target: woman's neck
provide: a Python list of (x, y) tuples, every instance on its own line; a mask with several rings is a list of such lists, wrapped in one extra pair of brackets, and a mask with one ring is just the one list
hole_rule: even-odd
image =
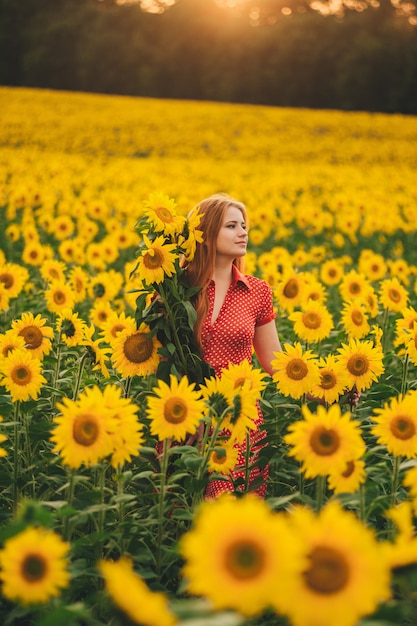
[(220, 260), (216, 260), (216, 262), (212, 279), (217, 283), (221, 282), (230, 284), (232, 277), (232, 261), (228, 260), (223, 262)]

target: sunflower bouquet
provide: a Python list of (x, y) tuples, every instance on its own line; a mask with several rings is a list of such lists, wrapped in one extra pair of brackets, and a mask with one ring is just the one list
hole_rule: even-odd
[(183, 265), (183, 261), (191, 260), (195, 252), (196, 244), (202, 241), (202, 233), (198, 228), (200, 216), (197, 212), (187, 217), (177, 214), (175, 201), (162, 193), (152, 193), (145, 203), (144, 214), (137, 222), (135, 228), (140, 238), (136, 264), (132, 273), (140, 283), (139, 294), (136, 300), (136, 310), (135, 315), (137, 326), (148, 329), (149, 337), (156, 340), (159, 344), (158, 353), (160, 357), (156, 372), (157, 378), (169, 382), (171, 374), (180, 377), (186, 375), (190, 381), (198, 383), (211, 374), (211, 368), (201, 357), (197, 343), (194, 337), (193, 329), (196, 319), (196, 312), (192, 303), (192, 298), (200, 288), (190, 286)]

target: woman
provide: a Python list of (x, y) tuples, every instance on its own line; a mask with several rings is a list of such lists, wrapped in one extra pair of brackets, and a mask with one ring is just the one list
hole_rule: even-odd
[[(198, 228), (203, 232), (203, 241), (197, 245), (194, 257), (185, 267), (190, 285), (201, 287), (193, 303), (197, 312), (197, 321), (194, 328), (196, 339), (201, 349), (202, 358), (210, 364), (218, 377), (229, 363), (238, 364), (247, 359), (251, 364), (253, 349), (261, 366), (267, 373), (272, 374), (271, 362), (275, 352), (282, 351), (276, 327), (271, 288), (264, 280), (243, 273), (248, 239), (248, 220), (245, 206), (240, 202), (224, 194), (216, 194), (199, 203), (195, 210), (202, 216)], [(263, 435), (259, 428), (263, 423), (263, 416), (258, 405), (258, 430), (250, 431), (251, 463), (255, 462), (260, 449)], [(207, 488), (206, 498), (214, 498), (224, 491), (233, 491), (233, 481), (211, 480)], [(263, 477), (262, 485), (254, 491), (259, 495), (265, 496), (268, 468), (262, 471), (256, 466), (251, 470), (250, 481)], [(246, 444), (241, 445), (236, 467), (232, 474), (233, 480), (244, 475), (244, 455)]]

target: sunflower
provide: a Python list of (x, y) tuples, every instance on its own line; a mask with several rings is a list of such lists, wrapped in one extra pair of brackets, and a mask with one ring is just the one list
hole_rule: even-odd
[(18, 534), (6, 540), (4, 547), (0, 552), (0, 579), (2, 583), (2, 593), (7, 599), (27, 605), (47, 602), (53, 597), (59, 596), (62, 589), (69, 586), (70, 578), (67, 570), (69, 545), (62, 540), (60, 536), (51, 530), (35, 527), (29, 527)]
[(55, 259), (46, 259), (42, 264), (39, 269), (40, 273), (45, 281), (48, 282), (54, 281), (65, 282), (66, 278), (66, 263)]
[(391, 276), (395, 276), (405, 285), (409, 285), (409, 277), (412, 272), (412, 267), (408, 265), (407, 261), (403, 258), (391, 260), (386, 261), (389, 268), (389, 272)]
[(349, 301), (358, 297), (365, 298), (371, 286), (367, 278), (361, 273), (351, 269), (348, 274), (344, 275), (339, 286), (340, 293), (344, 301)]
[(25, 285), (29, 279), (29, 273), (26, 268), (18, 264), (10, 262), (5, 262), (0, 264), (0, 283), (2, 283), (6, 290), (10, 299), (15, 298), (23, 291)]
[(380, 603), (388, 599), (390, 595), (390, 573), (389, 566), (383, 555), (383, 551), (372, 530), (360, 522), (352, 512), (343, 510), (338, 501), (331, 501), (316, 515), (306, 507), (296, 507), (289, 517), (295, 534), (304, 542), (307, 565), (300, 570), (298, 576), (286, 581), (289, 587), (285, 598), (286, 606), (277, 603), (277, 608), (287, 615), (294, 626), (355, 626), (361, 617), (373, 613)]
[(102, 301), (112, 301), (118, 294), (123, 285), (123, 276), (121, 273), (114, 270), (110, 270), (106, 271), (100, 272), (98, 274), (90, 278), (87, 290), (90, 297), (95, 303)]
[(72, 265), (76, 264), (77, 266), (84, 265), (86, 261), (85, 245), (81, 237), (76, 237), (78, 238), (73, 238), (60, 242), (58, 246), (58, 252), (61, 259), (65, 262)]
[(226, 415), (223, 424), (224, 428), (230, 431), (230, 437), (238, 443), (242, 443), (249, 431), (257, 429), (258, 412), (257, 407), (258, 393), (247, 388), (239, 387), (234, 389), (232, 403), (229, 410)]
[(56, 329), (60, 336), (62, 341), (68, 346), (71, 347), (81, 345), (86, 327), (86, 322), (79, 317), (78, 313), (74, 312), (70, 309), (64, 309), (58, 314), (56, 324)]
[(47, 325), (48, 320), (39, 314), (35, 316), (31, 313), (23, 313), (21, 318), (12, 322), (12, 329), (20, 336), (24, 338), (26, 347), (30, 352), (32, 356), (41, 359), (51, 351), (52, 347), (51, 339), (53, 338), (54, 334), (53, 328)]
[(26, 242), (23, 251), (22, 256), (22, 260), (26, 265), (37, 266), (41, 266), (44, 261), (48, 257), (46, 249), (39, 240), (35, 240), (30, 242)]
[(300, 339), (310, 342), (316, 342), (328, 337), (334, 325), (332, 316), (326, 306), (315, 300), (309, 300), (303, 307), (303, 311), (295, 311), (289, 314), (288, 319), (294, 323), (294, 331)]
[(134, 572), (132, 561), (126, 557), (121, 557), (117, 562), (101, 560), (98, 564), (98, 568), (105, 581), (105, 589), (119, 609), (128, 616), (132, 622), (141, 626), (174, 626), (178, 621), (169, 608), (167, 596), (163, 593), (151, 591), (139, 575)]
[(414, 307), (410, 306), (405, 308), (401, 311), (401, 317), (395, 320), (396, 330), (396, 341), (397, 345), (401, 345), (406, 344), (410, 337), (410, 333), (413, 329), (414, 323), (417, 323), (417, 311)]
[(327, 480), (328, 484), (328, 488), (336, 494), (349, 493), (355, 493), (365, 481), (366, 476), (365, 463), (362, 459), (354, 458), (347, 461), (344, 469), (338, 472), (330, 469)]
[(387, 274), (388, 267), (385, 259), (382, 254), (378, 254), (371, 251), (365, 255), (363, 251), (359, 258), (358, 267), (359, 271), (365, 275), (367, 279), (373, 282), (377, 282), (383, 279)]
[(273, 600), (280, 605), (288, 592), (287, 584), (306, 563), (299, 557), (302, 547), (294, 533), (290, 533), (285, 515), (274, 514), (263, 500), (250, 494), (237, 499), (225, 494), (216, 500), (203, 502), (194, 520), (194, 527), (181, 537), (179, 545), (180, 552), (185, 561), (183, 574), (188, 583), (189, 593), (205, 597), (212, 603), (215, 609), (232, 609), (246, 616), (257, 615), (270, 606)]
[(153, 225), (155, 231), (162, 233), (166, 236), (169, 235), (173, 235), (181, 232), (184, 226), (185, 218), (176, 214), (176, 205), (175, 200), (171, 199), (166, 195), (160, 192), (151, 193), (145, 204), (144, 214), (148, 217), (149, 222)]
[(322, 399), (328, 404), (336, 402), (345, 391), (348, 385), (348, 379), (344, 366), (337, 362), (334, 355), (330, 354), (325, 358), (320, 358), (318, 362), (319, 374), (319, 382), (312, 385), (310, 391), (313, 396)]
[(342, 280), (343, 274), (343, 263), (336, 259), (334, 259), (323, 262), (320, 268), (320, 278), (324, 284), (329, 286), (333, 285), (337, 285)]
[(46, 302), (47, 309), (52, 313), (60, 313), (62, 310), (74, 307), (75, 301), (74, 295), (71, 286), (62, 281), (54, 280), (49, 283), (49, 284), (44, 293)]
[(365, 445), (358, 423), (352, 420), (349, 412), (342, 414), (338, 404), (333, 404), (327, 411), (325, 407), (319, 405), (315, 414), (311, 412), (306, 405), (301, 406), (304, 419), (289, 425), (289, 434), (285, 435), (284, 440), (288, 445), (292, 446), (288, 453), (302, 463), (302, 469), (307, 477), (313, 477), (327, 475), (331, 471), (344, 471), (349, 460), (353, 458), (359, 458), (365, 451)]
[(84, 327), (84, 336), (81, 342), (81, 345), (86, 346), (88, 356), (91, 363), (93, 371), (100, 370), (101, 374), (108, 379), (109, 373), (106, 363), (108, 359), (108, 356), (111, 351), (110, 349), (101, 347), (101, 341), (98, 339), (94, 339), (95, 328), (93, 325)]
[(14, 350), (18, 348), (25, 349), (26, 345), (25, 341), (23, 337), (16, 334), (12, 329), (8, 329), (4, 334), (0, 334), (0, 359), (6, 357)]
[(179, 256), (173, 252), (176, 248), (176, 244), (166, 244), (163, 236), (156, 237), (154, 241), (150, 241), (146, 235), (143, 236), (145, 246), (141, 251), (141, 255), (138, 260), (137, 273), (138, 279), (143, 281), (148, 284), (163, 282), (166, 276), (172, 276), (175, 272), (174, 262)]
[(114, 312), (113, 305), (109, 301), (105, 300), (98, 300), (90, 310), (89, 315), (89, 320), (91, 324), (102, 330), (108, 319), (110, 315)]
[(359, 392), (370, 387), (374, 381), (377, 381), (379, 376), (384, 372), (383, 356), (383, 352), (381, 348), (373, 345), (372, 341), (361, 341), (357, 339), (351, 339), (348, 344), (343, 344), (338, 350), (339, 355), (337, 359), (345, 368), (351, 388), (354, 384)]
[[(122, 397), (122, 392), (121, 388), (114, 385), (106, 385), (103, 392), (103, 406), (111, 411), (116, 421), (116, 430), (112, 432), (113, 448), (111, 459), (111, 465), (116, 468), (126, 462), (130, 462), (133, 456), (137, 456), (144, 441), (142, 433), (143, 427), (139, 421), (137, 416), (138, 408), (131, 399)], [(87, 388), (85, 392), (87, 396), (92, 392)]]
[(341, 318), (341, 322), (348, 336), (354, 338), (361, 339), (369, 333), (370, 329), (366, 312), (366, 308), (362, 300), (355, 298), (345, 303), (343, 307)]
[(138, 329), (134, 331), (130, 328), (121, 331), (114, 340), (112, 347), (113, 347), (112, 362), (114, 367), (123, 377), (134, 376), (146, 376), (155, 372), (160, 360), (160, 356), (157, 350), (162, 346), (156, 336), (150, 336), (150, 329), (145, 323), (141, 323)]
[(371, 429), (371, 433), (377, 437), (377, 442), (387, 447), (388, 452), (396, 456), (404, 456), (408, 458), (415, 458), (417, 455), (417, 414), (416, 391), (411, 391), (404, 396), (400, 396), (397, 398), (391, 398), (390, 401), (385, 403), (383, 408), (375, 408), (371, 419), (377, 424)]
[(106, 321), (102, 325), (101, 336), (102, 334), (103, 340), (108, 344), (112, 346), (114, 341), (122, 330), (129, 329), (133, 333), (136, 329), (136, 322), (134, 317), (127, 315), (123, 312), (111, 311)]
[(213, 422), (219, 421), (224, 419), (226, 414), (230, 409), (233, 404), (233, 400), (235, 392), (235, 381), (227, 377), (223, 376), (220, 378), (216, 376), (204, 379), (204, 383), (200, 388), (202, 396), (205, 400), (207, 406), (212, 414)]
[(234, 442), (229, 440), (227, 443), (219, 443), (210, 453), (208, 463), (208, 468), (209, 472), (214, 472), (220, 474), (228, 475), (236, 466), (239, 453), (239, 448)]
[(324, 305), (326, 301), (328, 295), (325, 286), (314, 277), (309, 275), (308, 278), (306, 277), (305, 283), (301, 300), (301, 308), (303, 308), (310, 302), (308, 301), (313, 301)]
[(178, 441), (183, 441), (188, 434), (194, 434), (205, 412), (205, 404), (200, 392), (195, 390), (195, 383), (189, 383), (187, 376), (183, 376), (180, 381), (171, 373), (169, 386), (162, 380), (158, 380), (158, 386), (153, 389), (154, 396), (149, 395), (147, 399), (147, 415), (151, 421), (150, 432), (161, 440), (168, 438), (172, 438)]
[(302, 275), (291, 267), (285, 269), (282, 277), (275, 291), (275, 296), (280, 306), (287, 311), (293, 311), (295, 307), (300, 304), (303, 295), (304, 281)]
[(32, 356), (26, 349), (16, 348), (1, 362), (1, 371), (3, 376), (0, 382), (10, 393), (13, 402), (20, 401), (26, 401), (31, 398), (36, 400), (40, 392), (42, 385), (47, 382), (42, 373), (42, 364), (40, 360)]
[(303, 352), (300, 342), (296, 342), (293, 347), (289, 344), (284, 344), (284, 350), (279, 353), (275, 353), (276, 359), (271, 364), (274, 370), (273, 376), (273, 380), (277, 383), (280, 393), (286, 396), (290, 396), (296, 399), (309, 392), (314, 385), (320, 382), (319, 370), (315, 354), (308, 350)]
[(405, 345), (406, 351), (411, 362), (415, 365), (417, 364), (417, 322), (414, 322), (412, 330), (408, 337), (405, 341)]
[(234, 364), (230, 363), (227, 368), (222, 369), (221, 377), (232, 381), (235, 389), (242, 388), (246, 388), (253, 392), (260, 394), (265, 388), (267, 384), (265, 380), (266, 374), (261, 370), (252, 366), (246, 358), (240, 364)]
[(408, 489), (409, 489), (412, 500), (415, 513), (417, 513), (417, 464), (406, 471), (403, 480), (403, 486)]
[(390, 312), (399, 313), (407, 307), (409, 296), (407, 289), (402, 285), (396, 277), (395, 277), (384, 280), (380, 284), (379, 296), (381, 304)]
[(60, 241), (70, 238), (73, 234), (75, 229), (75, 225), (72, 217), (68, 215), (58, 215), (54, 220), (51, 225), (50, 232), (56, 239)]
[(117, 429), (117, 418), (114, 411), (104, 405), (102, 393), (96, 386), (81, 394), (77, 402), (65, 397), (62, 403), (58, 403), (57, 408), (62, 413), (53, 419), (55, 426), (51, 434), (50, 439), (54, 445), (53, 452), (60, 454), (65, 464), (73, 468), (79, 468), (83, 464), (87, 466), (97, 463), (113, 452), (114, 447), (112, 435)]
[(178, 243), (184, 251), (184, 255), (187, 261), (191, 261), (194, 256), (197, 243), (199, 244), (203, 242), (203, 232), (198, 228), (202, 215), (199, 211), (192, 211), (187, 217), (184, 231), (185, 231), (184, 237), (178, 237)]
[(75, 302), (83, 302), (86, 297), (88, 288), (89, 280), (89, 276), (80, 266), (76, 266), (71, 269), (69, 273), (68, 282), (72, 289), (74, 296)]

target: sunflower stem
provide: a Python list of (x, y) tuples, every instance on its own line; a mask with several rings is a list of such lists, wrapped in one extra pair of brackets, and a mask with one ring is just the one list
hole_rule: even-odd
[(391, 488), (391, 506), (395, 506), (397, 499), (397, 493), (399, 481), (401, 457), (397, 456), (394, 458), (393, 465), (392, 479)]
[(75, 490), (75, 469), (70, 469), (68, 477), (67, 498), (67, 504), (68, 510), (66, 514), (64, 519), (63, 536), (66, 541), (70, 541), (71, 537), (72, 530), (70, 527), (70, 520), (71, 510), (73, 503), (74, 496)]
[(124, 390), (124, 398), (128, 398), (129, 397), (132, 380), (132, 378), (133, 377), (129, 376), (125, 379)]
[(19, 469), (19, 454), (20, 432), (20, 401), (16, 401), (15, 405), (14, 426), (14, 433), (13, 476), (13, 507), (15, 518), (17, 514), (19, 494), (18, 483)]
[(387, 308), (385, 308), (384, 311), (382, 325), (383, 334), (382, 337), (382, 348), (384, 354), (386, 350), (387, 340), (388, 319), (388, 317), (389, 313)]
[[(117, 494), (119, 502), (119, 508), (118, 506), (119, 516), (119, 523), (122, 527), (124, 521), (125, 515), (125, 510), (123, 498), (124, 490), (124, 486), (125, 480), (122, 469), (120, 463), (117, 467)], [(124, 554), (124, 537), (122, 531), (120, 539), (120, 544), (119, 548), (120, 550), (120, 554)]]
[[(61, 363), (62, 349), (62, 345), (61, 341), (62, 335), (62, 329), (59, 334), (57, 346), (56, 351), (56, 358), (57, 360), (53, 375), (52, 388), (57, 391), (57, 384), (60, 367)], [(54, 393), (52, 397), (52, 408), (55, 409), (57, 395)]]
[(245, 479), (244, 492), (247, 493), (249, 488), (250, 463), (250, 437), (248, 433), (246, 435), (245, 457)]
[(165, 438), (163, 442), (163, 449), (161, 461), (160, 474), (159, 506), (158, 509), (158, 534), (157, 539), (156, 562), (156, 571), (159, 579), (161, 575), (162, 563), (161, 550), (163, 541), (164, 527), (164, 512), (165, 498), (168, 464), (168, 453), (170, 445), (170, 439)]
[(406, 390), (407, 380), (408, 369), (409, 361), (409, 357), (408, 353), (406, 353), (403, 364), (403, 370), (401, 386), (401, 395), (404, 395)]
[(320, 512), (324, 502), (325, 492), (326, 480), (326, 476), (320, 475), (316, 477), (315, 492), (316, 490), (316, 512)]
[(162, 284), (160, 286), (160, 295), (162, 300), (164, 304), (165, 310), (167, 314), (169, 325), (171, 329), (173, 334), (173, 338), (176, 349), (180, 358), (182, 372), (180, 373), (187, 374), (187, 363), (183, 349), (183, 347), (179, 339), (176, 326), (176, 320), (170, 307), (164, 290)]
[(73, 396), (73, 400), (77, 399), (81, 383), (82, 375), (85, 362), (88, 356), (88, 351), (86, 351), (80, 360), (79, 367), (76, 378)]

